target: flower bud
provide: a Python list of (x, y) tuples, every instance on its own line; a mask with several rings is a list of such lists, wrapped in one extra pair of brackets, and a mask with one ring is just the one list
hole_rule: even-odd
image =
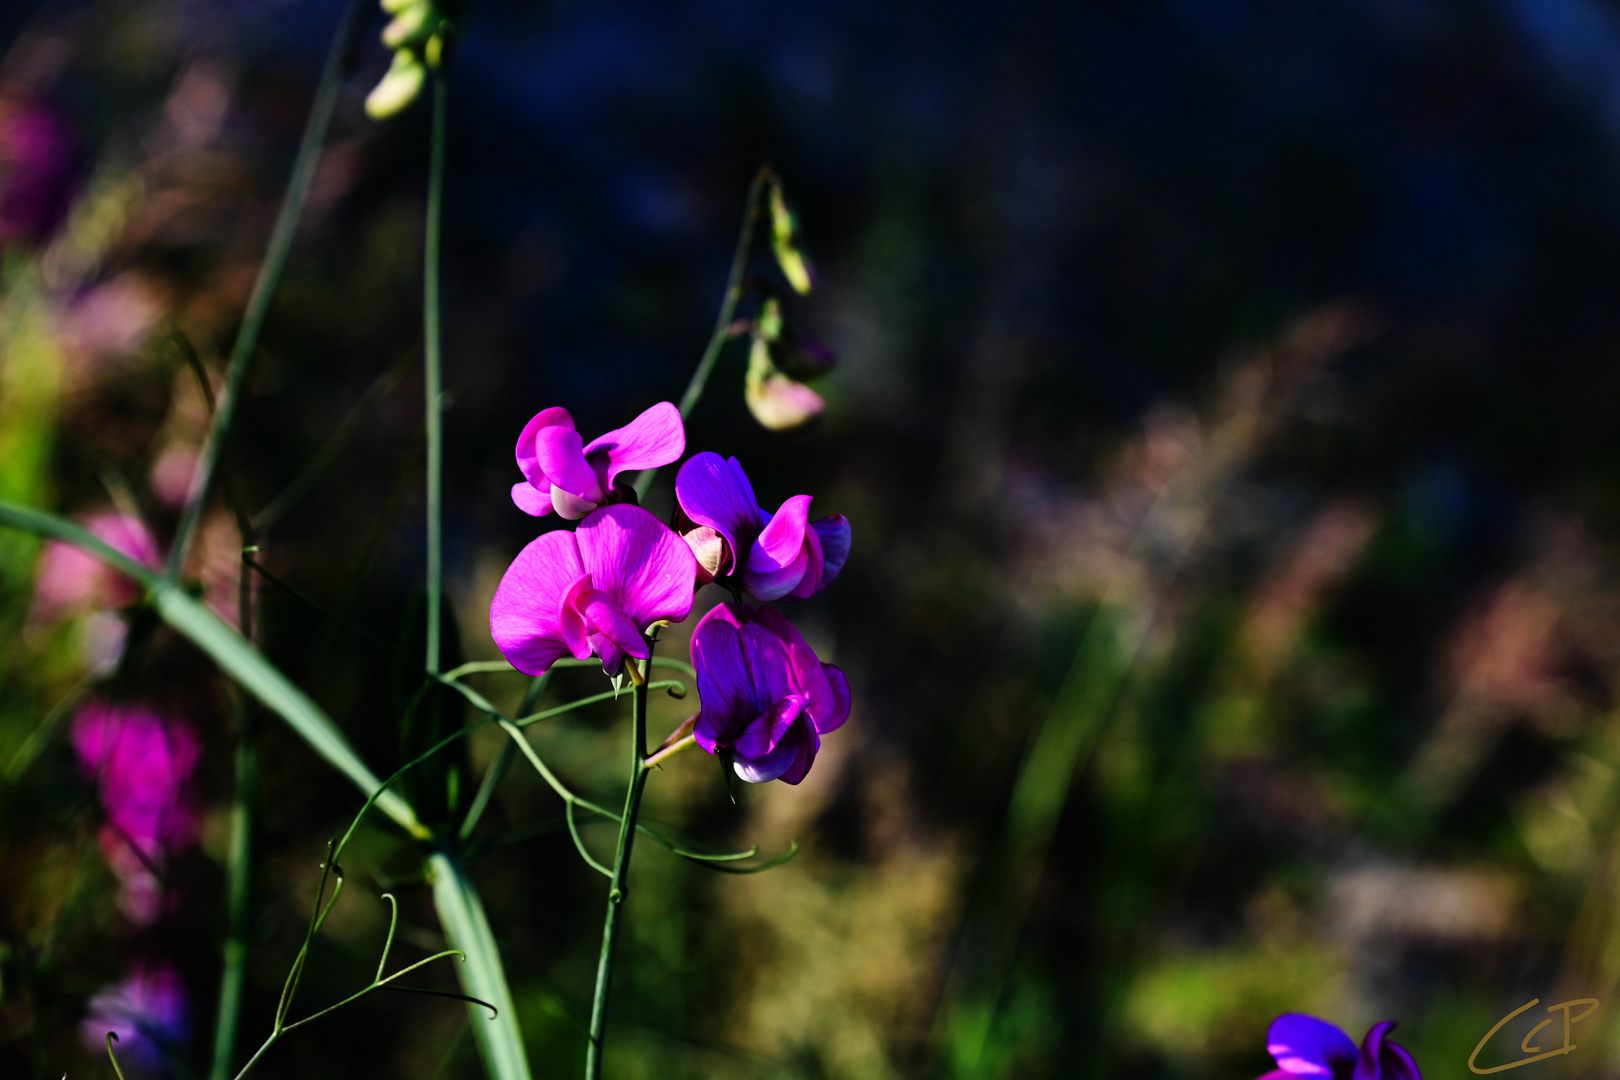
[(700, 586), (711, 582), (719, 573), (725, 561), (725, 540), (718, 531), (706, 526), (698, 526), (683, 534), (683, 538), (691, 549), (697, 561), (696, 584)]
[(425, 81), (426, 71), (421, 61), (411, 51), (403, 49), (395, 52), (392, 64), (383, 78), (367, 97), (364, 109), (373, 120), (382, 120), (397, 114), (413, 102), (420, 93)]
[(815, 391), (780, 372), (771, 361), (769, 343), (757, 336), (753, 343), (745, 385), (745, 400), (755, 419), (768, 430), (781, 431), (797, 428), (822, 413), (825, 401)]
[(430, 3), (420, 3), (405, 8), (383, 30), (381, 38), (384, 45), (397, 50), (409, 45), (420, 44), (433, 34), (443, 19)]
[(779, 266), (791, 286), (801, 295), (810, 294), (813, 283), (813, 276), (807, 260), (796, 244), (797, 223), (796, 218), (787, 207), (779, 179), (772, 176), (769, 194), (769, 202), (772, 225), (772, 248)]

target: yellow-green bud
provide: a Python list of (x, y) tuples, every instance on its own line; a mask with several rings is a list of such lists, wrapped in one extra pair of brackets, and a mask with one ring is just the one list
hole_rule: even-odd
[(394, 55), (392, 64), (383, 78), (367, 97), (365, 107), (367, 113), (373, 120), (383, 120), (400, 112), (415, 100), (422, 90), (426, 75), (422, 62), (409, 50), (398, 50)]
[(792, 287), (801, 295), (809, 294), (814, 283), (808, 262), (795, 243), (797, 223), (795, 217), (787, 207), (779, 179), (772, 176), (769, 194), (769, 202), (772, 225), (772, 247), (779, 266)]

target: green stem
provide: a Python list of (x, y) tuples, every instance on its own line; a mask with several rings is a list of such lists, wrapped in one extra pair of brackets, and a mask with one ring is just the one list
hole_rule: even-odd
[[(730, 331), (740, 299), (762, 193), (772, 174), (768, 166), (762, 168), (751, 184), (728, 278), (727, 289), (710, 338), (678, 406), (682, 419), (688, 417), (698, 402), (724, 345), (730, 338)], [(634, 486), (638, 499), (644, 499), (659, 470), (650, 468), (637, 478)]]
[[(587, 1080), (600, 1080), (602, 1069), (603, 1033), (616, 944), (624, 902), (627, 894), (627, 878), (636, 830), (636, 821), (648, 771), (646, 764), (646, 721), (648, 688), (644, 678), (632, 690), (631, 771), (611, 878), (589, 1029), (585, 1075)], [(651, 667), (643, 665), (643, 675)]]
[(434, 75), (432, 135), (424, 249), (424, 374), (427, 452), (427, 615), (425, 667), (434, 675), (439, 669), (442, 589), (442, 476), (443, 471), (441, 290), (440, 285), (444, 166), (448, 104), (448, 77), (443, 71)]
[[(235, 756), (236, 784), (233, 800), (227, 870), (227, 927), (210, 1080), (228, 1080), (235, 1051), (245, 982), (247, 945), (251, 929), (254, 818), (257, 787), (257, 748), (251, 701), (239, 687), (235, 695), (237, 735)], [(239, 616), (243, 638), (252, 641), (252, 581), (247, 558), (244, 554), (239, 576)]]
[(301, 140), (288, 185), (231, 354), (225, 380), (225, 390), (214, 415), (210, 436), (200, 457), (165, 566), (166, 578), (177, 580), (208, 496), (213, 477), (225, 450), (260, 333), (276, 293), (316, 171), (319, 157), (346, 75), (352, 63), (369, 6), (366, 0), (352, 0), (334, 36)]

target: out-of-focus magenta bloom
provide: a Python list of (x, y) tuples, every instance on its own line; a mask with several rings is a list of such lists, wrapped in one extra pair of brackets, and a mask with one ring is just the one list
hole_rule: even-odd
[(773, 515), (759, 506), (748, 478), (737, 460), (705, 451), (692, 457), (681, 469), (676, 480), (676, 496), (683, 513), (699, 527), (685, 535), (701, 562), (700, 582), (717, 578), (761, 601), (807, 598), (825, 589), (843, 569), (851, 546), (851, 526), (842, 514), (811, 521), (807, 517), (813, 497), (801, 494), (788, 499)]
[(706, 751), (729, 759), (738, 777), (757, 784), (777, 779), (796, 785), (806, 776), (820, 747), (820, 738), (845, 723), (851, 707), (847, 679), (837, 666), (822, 663), (792, 625), (776, 611), (723, 603), (706, 614), (695, 628), (691, 648), (701, 706), (694, 728), (695, 741)]
[(0, 245), (18, 241), (37, 242), (47, 237), (60, 224), (67, 208), (73, 184), (73, 140), (57, 112), (37, 102), (0, 97)]
[[(41, 618), (52, 620), (101, 608), (121, 607), (134, 601), (139, 595), (139, 587), (135, 582), (79, 548), (57, 541), (50, 541), (43, 549), (36, 577), (34, 611)], [(88, 531), (134, 561), (154, 569), (159, 566), (159, 554), (153, 536), (137, 518), (110, 511), (96, 515), (85, 523)]]
[(1267, 1049), (1278, 1065), (1277, 1069), (1262, 1076), (1259, 1080), (1421, 1080), (1421, 1074), (1410, 1052), (1386, 1037), (1397, 1024), (1386, 1021), (1373, 1026), (1366, 1034), (1359, 1049), (1343, 1031), (1331, 1024), (1309, 1015), (1290, 1013), (1279, 1016), (1267, 1031)]
[(504, 574), (491, 604), (491, 635), (509, 662), (528, 675), (541, 675), (562, 657), (601, 657), (605, 673), (617, 675), (626, 657), (646, 658), (651, 654), (643, 632), (655, 620), (681, 621), (692, 607), (696, 567), (690, 549), (676, 534), (645, 509), (620, 503), (595, 510), (574, 531), (558, 530), (545, 533), (524, 548)]
[(169, 856), (190, 847), (197, 838), (197, 815), (187, 788), (200, 756), (200, 742), (189, 724), (180, 718), (162, 715), (144, 705), (110, 703), (97, 699), (86, 704), (74, 719), (70, 738), (84, 774), (95, 781), (106, 821), (99, 838), (101, 849), (121, 883), (120, 906), (137, 925), (151, 923), (162, 913), (162, 887), (151, 872)]
[(604, 504), (634, 500), (632, 495), (614, 490), (620, 473), (660, 467), (679, 459), (685, 448), (684, 426), (678, 409), (671, 402), (661, 402), (645, 411), (625, 427), (608, 432), (585, 445), (567, 409), (560, 407), (547, 408), (533, 417), (523, 429), (516, 446), (516, 460), (526, 480), (512, 488), (513, 501), (523, 512), (540, 517), (554, 510), (564, 519), (578, 520)]
[(180, 1050), (189, 1034), (187, 998), (181, 980), (170, 966), (138, 967), (122, 982), (99, 991), (89, 1002), (88, 1014), (79, 1027), (82, 1042), (92, 1053), (105, 1054), (105, 1037), (110, 1031), (118, 1036), (115, 1048), (120, 1064), (145, 1069), (156, 1069)]

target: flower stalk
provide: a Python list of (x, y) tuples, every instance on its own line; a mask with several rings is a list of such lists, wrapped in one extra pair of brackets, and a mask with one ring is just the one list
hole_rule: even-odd
[(448, 77), (442, 70), (434, 76), (432, 129), (424, 249), (424, 373), (426, 441), (427, 615), (425, 666), (429, 674), (437, 674), (440, 666), (443, 557), (442, 542), (442, 488), (443, 466), (441, 279), (440, 274), (445, 150), (448, 103)]
[(648, 772), (646, 740), (648, 685), (645, 675), (651, 664), (643, 660), (642, 681), (633, 687), (632, 697), (631, 769), (612, 872), (589, 1028), (585, 1074), (587, 1080), (600, 1080), (602, 1072), (602, 1055), (607, 1003), (614, 961), (614, 955), (627, 889), (627, 878), (636, 830), (636, 822)]

